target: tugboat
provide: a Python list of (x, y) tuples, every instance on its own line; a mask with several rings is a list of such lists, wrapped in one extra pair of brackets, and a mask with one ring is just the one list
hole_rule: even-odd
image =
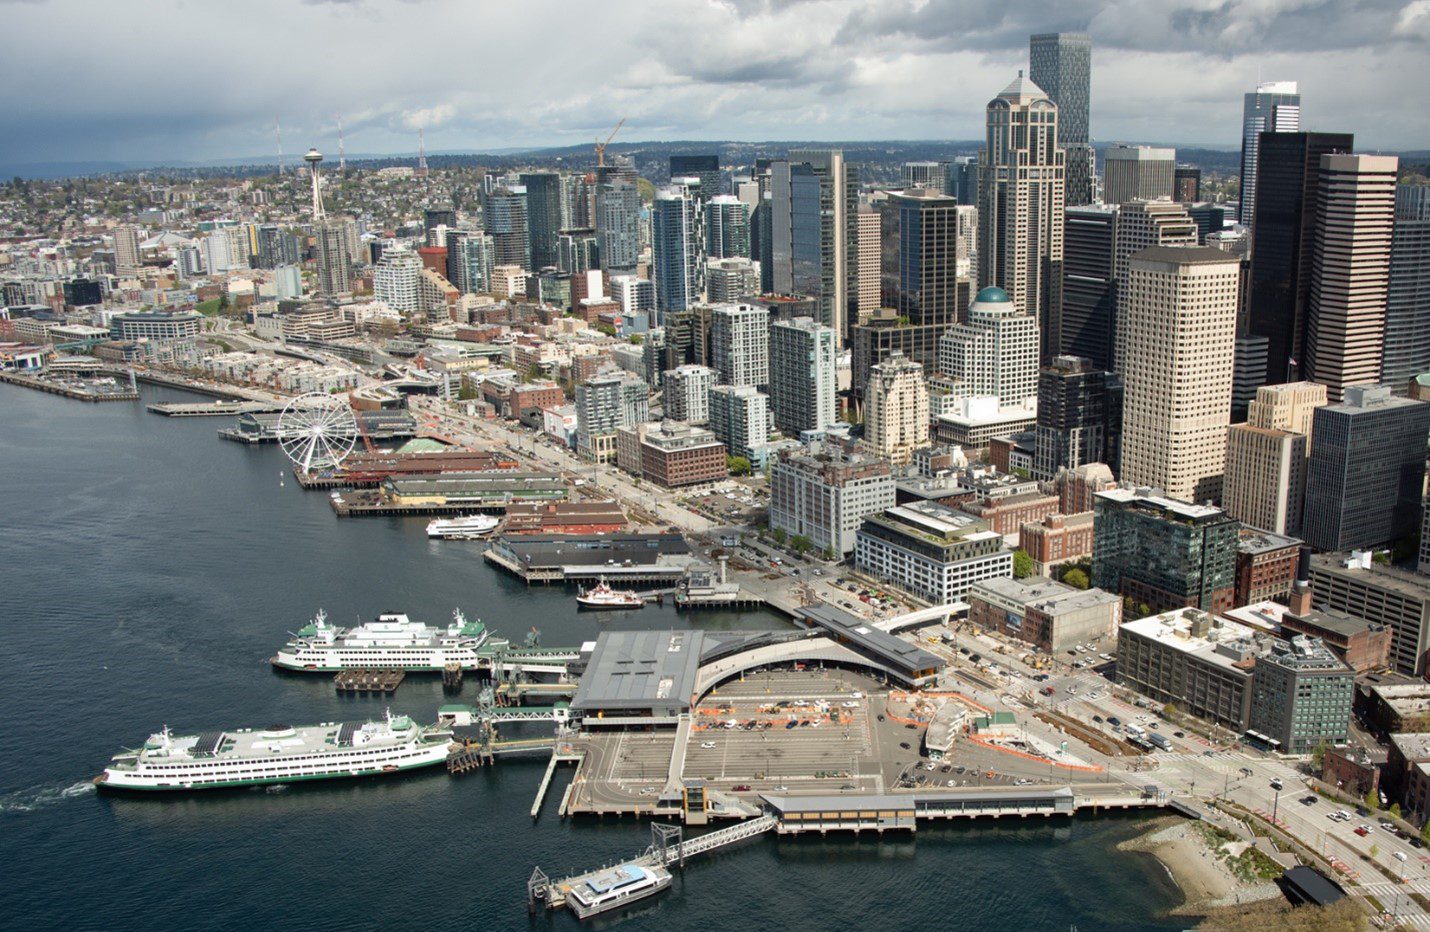
[(603, 578), (595, 587), (581, 592), (577, 598), (578, 605), (583, 609), (604, 610), (621, 610), (638, 609), (644, 607), (644, 599), (634, 591), (626, 590), (613, 590)]

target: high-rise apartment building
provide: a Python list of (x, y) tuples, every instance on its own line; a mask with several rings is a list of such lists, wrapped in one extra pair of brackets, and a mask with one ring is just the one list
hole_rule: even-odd
[(1414, 533), (1419, 527), (1425, 476), (1426, 438), (1430, 431), (1430, 403), (1395, 397), (1387, 386), (1353, 386), (1346, 388), (1341, 402), (1316, 408), (1301, 533), (1308, 544), (1320, 550), (1342, 550), (1366, 548), (1388, 544)]
[(837, 555), (853, 553), (860, 524), (865, 517), (894, 507), (896, 498), (895, 483), (889, 462), (860, 454), (847, 454), (838, 449), (816, 446), (813, 450), (783, 451), (771, 462), (769, 523), (771, 528), (808, 537), (817, 551), (831, 550)]
[(1133, 201), (1119, 206), (1116, 220), (1114, 250), (1115, 286), (1113, 325), (1114, 371), (1125, 372), (1125, 329), (1130, 306), (1125, 299), (1131, 257), (1144, 249), (1155, 247), (1195, 247), (1198, 241), (1196, 227), (1182, 204), (1164, 200), (1160, 201)]
[(870, 205), (861, 204), (856, 215), (857, 237), (857, 291), (855, 327), (864, 324), (881, 307), (881, 214)]
[(1347, 386), (1374, 383), (1380, 380), (1390, 269), (1392, 232), (1394, 227), (1398, 160), (1395, 156), (1344, 155), (1334, 154), (1321, 156), (1318, 205), (1307, 322), (1306, 378), (1327, 385), (1330, 401), (1339, 403)]
[(1233, 607), (1239, 523), (1218, 508), (1178, 501), (1145, 489), (1115, 488), (1094, 494), (1095, 519), (1092, 585), (1127, 596), (1157, 611), (1187, 606), (1217, 612)]
[(122, 225), (115, 228), (113, 236), (114, 240), (116, 266), (120, 275), (131, 275), (141, 266), (141, 246), (142, 232), (138, 227), (131, 225)]
[(1242, 133), (1240, 195), (1240, 222), (1247, 226), (1254, 226), (1259, 183), (1260, 151), (1260, 134), (1265, 132), (1284, 133), (1297, 133), (1300, 128), (1300, 97), (1296, 82), (1267, 82), (1258, 85), (1256, 92), (1245, 94)]
[(713, 304), (737, 303), (759, 293), (760, 273), (758, 264), (747, 258), (708, 259), (705, 274), (708, 299)]
[(965, 323), (948, 326), (939, 341), (938, 369), (942, 375), (959, 381), (965, 394), (975, 396), (997, 396), (1001, 405), (1010, 407), (1022, 405), (1037, 395), (1038, 363), (1038, 335), (1036, 323), (1031, 316), (1021, 312), (1005, 291), (996, 287), (986, 287), (980, 291), (968, 310)]
[(632, 170), (631, 177), (617, 175), (598, 183), (596, 199), (596, 226), (599, 251), (603, 269), (612, 275), (633, 274), (636, 270), (641, 251), (640, 232), (641, 200)]
[(698, 199), (708, 201), (722, 193), (721, 171), (718, 154), (695, 154), (691, 155), (673, 155), (669, 157), (670, 178), (695, 177), (700, 179)]
[(705, 201), (705, 220), (706, 254), (711, 259), (740, 257), (749, 258), (751, 254), (749, 207), (732, 195), (721, 195)]
[(1386, 310), (1382, 380), (1398, 394), (1406, 394), (1411, 378), (1430, 372), (1430, 184), (1401, 184), (1396, 189), (1396, 211), (1392, 238), (1390, 272)]
[(699, 301), (703, 290), (703, 244), (699, 243), (696, 215), (701, 205), (682, 190), (666, 189), (657, 194), (651, 211), (652, 271), (658, 309), (665, 312), (680, 311)]
[(615, 459), (618, 430), (649, 422), (649, 388), (643, 380), (631, 373), (607, 371), (596, 375), (576, 386), (577, 436), (577, 452), (585, 458), (605, 462)]
[(353, 268), (349, 250), (345, 237), (345, 225), (342, 220), (325, 217), (313, 225), (317, 272), (316, 283), (318, 296), (332, 297), (352, 290)]
[(751, 386), (716, 386), (711, 389), (708, 397), (710, 412), (709, 427), (719, 440), (726, 445), (729, 455), (743, 457), (754, 462), (760, 458), (769, 441), (770, 419), (768, 397)]
[(1058, 337), (1058, 354), (1087, 358), (1095, 368), (1112, 369), (1114, 359), (1113, 343), (1116, 294), (1116, 255), (1114, 246), (1118, 207), (1098, 204), (1067, 208), (1065, 213), (1062, 300), (1055, 329)]
[(1104, 166), (1103, 199), (1106, 204), (1120, 205), (1135, 200), (1152, 201), (1163, 198), (1172, 198), (1176, 154), (1175, 149), (1143, 146), (1113, 145), (1103, 151)]
[(1350, 134), (1286, 132), (1265, 134), (1258, 141), (1256, 224), (1253, 229), (1245, 334), (1268, 338), (1266, 381), (1274, 385), (1295, 379), (1305, 363), (1304, 345), (1311, 282), (1321, 173), (1320, 160), (1324, 154), (1350, 151), (1354, 140)]
[(714, 386), (715, 371), (705, 366), (687, 364), (663, 372), (665, 418), (690, 424), (699, 425), (707, 423), (710, 417), (709, 402), (710, 389)]
[(1117, 376), (1098, 367), (1089, 359), (1073, 356), (1058, 356), (1039, 372), (1034, 477), (1041, 480), (1051, 480), (1063, 469), (1072, 470), (1089, 463), (1117, 464), (1120, 438), (1122, 397), (1121, 383)]
[(487, 293), (492, 290), (492, 270), (494, 266), (494, 244), (490, 235), (480, 231), (459, 229), (447, 231), (447, 266), (446, 277), (462, 294)]
[[(1065, 155), (1058, 141), (1058, 107), (1037, 85), (1021, 74), (987, 105), (987, 144), (980, 157), (978, 264), (977, 282), (981, 287), (996, 286), (1005, 290), (1015, 305), (1044, 327), (1060, 303), (1063, 250), (1064, 174)], [(1044, 329), (1044, 346), (1053, 345)]]
[(898, 467), (910, 462), (915, 451), (929, 445), (929, 399), (922, 366), (897, 353), (872, 368), (865, 395), (865, 445), (873, 455), (887, 459)]
[(562, 178), (557, 172), (524, 172), (519, 175), (519, 181), (526, 191), (526, 212), (528, 232), (530, 243), (530, 271), (537, 271), (557, 265), (557, 238), (562, 226)]
[(1125, 324), (1126, 344), (1121, 477), (1136, 484), (1160, 489), (1176, 500), (1203, 502), (1220, 498), (1230, 412), (1240, 263), (1235, 257), (1209, 247), (1151, 247), (1131, 257), (1121, 313)]
[(769, 395), (775, 426), (787, 436), (796, 437), (803, 431), (821, 430), (835, 422), (836, 366), (836, 338), (832, 329), (805, 316), (791, 320), (775, 321), (768, 329), (769, 355)]
[(385, 252), (374, 271), (373, 278), (374, 297), (399, 314), (410, 316), (419, 311), (419, 281), (423, 263), (417, 255), (407, 250), (393, 249)]
[(1092, 43), (1089, 35), (1078, 33), (1032, 34), (1029, 49), (1030, 78), (1058, 107), (1058, 144), (1067, 150), (1066, 173), (1066, 204), (1076, 206), (1093, 203), (1095, 190), (1094, 156), (1090, 141), (1090, 86)]
[(732, 304), (715, 307), (711, 317), (711, 366), (717, 371), (719, 384), (730, 385), (748, 385), (763, 389), (770, 385), (769, 348), (769, 314), (764, 308), (746, 304)]
[(485, 198), (484, 213), (487, 229), (493, 238), (494, 250), (494, 266), (505, 265), (514, 265), (528, 271), (533, 271), (529, 238), (525, 190), (519, 187), (501, 187)]

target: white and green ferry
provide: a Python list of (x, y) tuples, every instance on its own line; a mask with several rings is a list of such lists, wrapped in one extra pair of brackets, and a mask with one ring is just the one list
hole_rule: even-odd
[(440, 764), (446, 760), (452, 740), (450, 731), (419, 726), (406, 715), (392, 716), (389, 711), (383, 721), (360, 723), (329, 723), (300, 727), (276, 726), (265, 729), (243, 729), (184, 736), (173, 735), (168, 728), (150, 736), (142, 748), (117, 754), (95, 782), (102, 789), (157, 791), (182, 791), (384, 775)]
[(479, 651), (488, 639), (488, 632), (481, 620), (468, 620), (459, 609), (453, 612), (452, 622), (444, 629), (412, 621), (403, 613), (383, 613), (374, 621), (350, 628), (331, 625), (322, 610), (271, 658), (272, 665), (283, 669), (302, 672), (335, 672), (358, 668), (398, 668), (409, 671), (442, 672), (448, 664), (458, 664), (464, 669), (476, 669), (479, 664)]

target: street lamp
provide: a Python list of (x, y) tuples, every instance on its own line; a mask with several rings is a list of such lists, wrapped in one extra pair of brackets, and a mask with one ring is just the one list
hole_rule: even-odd
[(1277, 814), (1279, 810), (1279, 800), (1280, 790), (1275, 790), (1275, 798), (1273, 807), (1272, 822), (1273, 824), (1277, 824)]

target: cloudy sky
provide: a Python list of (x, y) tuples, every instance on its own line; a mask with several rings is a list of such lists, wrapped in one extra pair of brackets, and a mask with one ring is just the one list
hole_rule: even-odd
[(1096, 139), (1232, 145), (1239, 139), (1241, 95), (1259, 80), (1299, 80), (1307, 128), (1354, 131), (1364, 148), (1430, 148), (1430, 0), (598, 0), (144, 0), (0, 0), (6, 42), (0, 66), (0, 160), (210, 159), (273, 153), (275, 120), (282, 123), (285, 151), (293, 155), (311, 145), (335, 151), (338, 120), (345, 126), (347, 152), (411, 152), (423, 126), (429, 151), (580, 143), (627, 117), (620, 139), (964, 139), (980, 137), (983, 105), (1025, 65), (1029, 32), (1087, 30), (1095, 37), (1092, 130)]

